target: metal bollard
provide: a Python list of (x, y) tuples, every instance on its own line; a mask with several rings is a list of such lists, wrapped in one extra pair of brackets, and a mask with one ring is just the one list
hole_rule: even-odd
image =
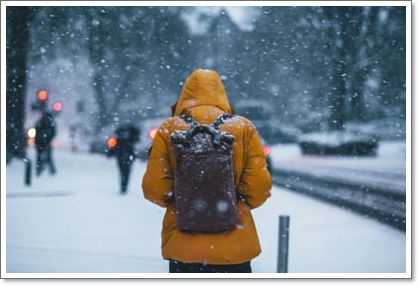
[(25, 165), (25, 185), (29, 186), (31, 185), (31, 181), (32, 165), (31, 160), (27, 158), (23, 158), (23, 161)]
[(277, 273), (287, 273), (288, 271), (288, 260), (289, 238), (289, 223), (290, 217), (288, 216), (279, 216), (279, 239), (278, 254)]

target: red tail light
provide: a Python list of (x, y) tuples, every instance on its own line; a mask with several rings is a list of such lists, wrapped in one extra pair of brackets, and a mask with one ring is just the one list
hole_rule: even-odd
[(156, 128), (152, 128), (149, 133), (150, 138), (153, 140), (156, 134), (158, 129)]
[(109, 148), (115, 148), (117, 145), (117, 139), (114, 137), (112, 137), (108, 139), (107, 144)]
[(263, 146), (263, 151), (266, 157), (267, 156), (270, 154), (270, 147), (268, 146)]
[(53, 110), (58, 113), (59, 112), (61, 112), (62, 108), (62, 104), (59, 102), (55, 102), (53, 105)]

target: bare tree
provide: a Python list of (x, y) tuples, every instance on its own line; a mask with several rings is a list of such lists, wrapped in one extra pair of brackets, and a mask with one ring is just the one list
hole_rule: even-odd
[(6, 87), (7, 91), (6, 96), (6, 124), (7, 134), (6, 138), (7, 154), (13, 157), (24, 157), (26, 150), (26, 143), (24, 131), (24, 122), (25, 118), (24, 109), (27, 81), (27, 63), (29, 36), (30, 7), (7, 7), (6, 15), (7, 31), (6, 60), (7, 69), (6, 74), (7, 78)]

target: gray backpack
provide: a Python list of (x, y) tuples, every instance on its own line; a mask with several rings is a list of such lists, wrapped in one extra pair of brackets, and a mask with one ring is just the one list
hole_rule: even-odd
[(234, 138), (231, 134), (218, 130), (220, 126), (233, 115), (223, 114), (211, 125), (199, 125), (192, 117), (185, 115), (180, 116), (190, 125), (190, 130), (182, 131), (174, 131), (171, 136), (171, 143), (174, 147), (177, 167), (174, 179), (174, 199), (178, 222), (178, 228), (183, 231), (194, 232), (220, 232), (234, 228), (237, 222), (237, 195), (235, 190), (232, 163), (232, 150)]

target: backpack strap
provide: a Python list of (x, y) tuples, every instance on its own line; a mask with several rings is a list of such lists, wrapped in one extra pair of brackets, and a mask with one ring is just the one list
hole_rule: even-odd
[[(230, 118), (234, 116), (231, 114), (224, 113), (219, 116), (218, 117), (211, 126), (215, 129), (217, 129), (223, 124)], [(188, 123), (190, 127), (195, 127), (199, 125), (194, 119), (192, 116), (185, 114), (183, 114), (179, 117), (182, 119), (187, 123)]]
[(215, 121), (212, 125), (213, 128), (216, 129), (217, 129), (229, 119), (233, 117), (233, 115), (231, 114), (223, 113), (225, 114), (221, 114)]
[(183, 114), (179, 117), (182, 119), (192, 128), (198, 126), (198, 124), (194, 119), (194, 118), (189, 115)]

